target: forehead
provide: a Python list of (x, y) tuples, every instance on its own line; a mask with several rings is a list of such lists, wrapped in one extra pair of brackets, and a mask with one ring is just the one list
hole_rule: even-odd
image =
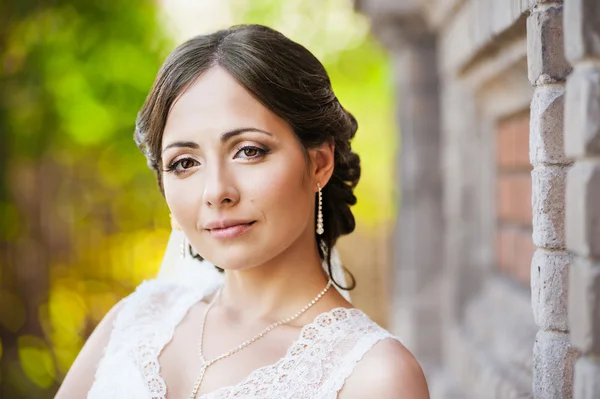
[(198, 138), (198, 134), (209, 136), (213, 134), (219, 135), (223, 132), (239, 128), (251, 127), (266, 130), (274, 134), (282, 129), (289, 129), (284, 121), (257, 100), (225, 70), (219, 67), (214, 67), (201, 74), (188, 89), (180, 95), (172, 107), (168, 117), (163, 136), (163, 144), (169, 138), (193, 138)]

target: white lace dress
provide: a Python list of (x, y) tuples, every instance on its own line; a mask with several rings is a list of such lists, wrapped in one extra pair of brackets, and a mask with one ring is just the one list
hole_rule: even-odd
[[(299, 337), (288, 350), (286, 355), (274, 364), (258, 368), (242, 381), (234, 386), (224, 387), (201, 396), (202, 399), (249, 398), (259, 399), (308, 398), (334, 399), (360, 359), (380, 340), (395, 337), (372, 321), (365, 313), (357, 309), (336, 308), (320, 315), (302, 328)], [(216, 288), (211, 286), (201, 290), (193, 289), (180, 284), (152, 279), (141, 284), (133, 294), (125, 298), (115, 320), (109, 343), (96, 371), (95, 380), (88, 394), (87, 399), (168, 399), (168, 388), (161, 376), (158, 358), (163, 348), (172, 338), (175, 329), (192, 306)]]

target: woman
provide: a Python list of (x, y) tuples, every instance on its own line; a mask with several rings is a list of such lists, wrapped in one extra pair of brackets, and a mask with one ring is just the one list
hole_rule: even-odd
[[(95, 330), (75, 362), (56, 397), (61, 398), (308, 398), (428, 398), (427, 386), (419, 364), (400, 342), (354, 307), (332, 286), (331, 253), (338, 237), (353, 231), (356, 223), (349, 207), (356, 202), (353, 190), (360, 176), (359, 157), (351, 151), (350, 141), (357, 129), (357, 122), (338, 102), (322, 64), (305, 48), (272, 29), (258, 25), (243, 25), (192, 39), (178, 47), (166, 60), (138, 117), (135, 139), (157, 177), (173, 218), (196, 253), (224, 270), (223, 284), (201, 286), (155, 280), (142, 283), (135, 292), (113, 308)], [(328, 265), (327, 272), (320, 267), (323, 261)]]

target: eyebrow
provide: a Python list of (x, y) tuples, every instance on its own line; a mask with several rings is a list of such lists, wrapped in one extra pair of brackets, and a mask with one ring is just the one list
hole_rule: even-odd
[[(260, 129), (254, 128), (239, 128), (221, 134), (220, 141), (223, 143), (229, 140), (234, 137), (246, 132), (257, 132), (272, 136), (272, 134), (266, 131)], [(183, 147), (187, 148), (198, 149), (199, 145), (197, 143), (190, 141), (176, 141), (166, 146), (162, 153), (171, 148), (176, 147)]]

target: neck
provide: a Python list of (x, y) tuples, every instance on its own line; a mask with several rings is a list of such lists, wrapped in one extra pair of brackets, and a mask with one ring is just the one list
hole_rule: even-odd
[(293, 246), (277, 257), (264, 264), (245, 270), (225, 271), (225, 283), (218, 304), (233, 317), (241, 321), (247, 320), (266, 319), (274, 321), (288, 317), (295, 313), (305, 306), (321, 292), (327, 284), (328, 278), (322, 267), (315, 243), (314, 250), (308, 252), (305, 246)]

